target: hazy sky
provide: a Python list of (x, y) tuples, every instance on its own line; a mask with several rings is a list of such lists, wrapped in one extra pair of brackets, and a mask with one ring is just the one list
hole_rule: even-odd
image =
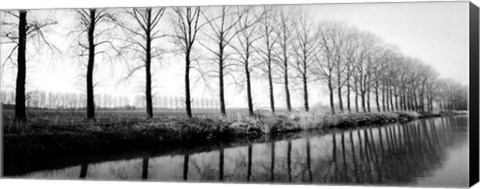
[[(357, 4), (328, 4), (303, 6), (305, 10), (310, 11), (311, 18), (319, 21), (324, 20), (334, 20), (341, 21), (377, 35), (388, 43), (396, 44), (405, 55), (418, 58), (431, 65), (439, 72), (441, 77), (451, 78), (468, 85), (468, 2), (433, 2), (431, 3), (379, 3)], [(70, 11), (38, 11), (39, 16), (50, 16), (59, 21), (58, 25), (52, 28), (49, 34), (49, 38), (62, 52), (54, 54), (54, 59), (43, 47), (39, 54), (36, 48), (32, 47), (27, 49), (29, 56), (27, 79), (27, 90), (40, 90), (66, 92), (85, 92), (84, 69), (81, 63), (87, 60), (75, 58), (75, 53), (67, 50), (70, 46), (68, 32), (75, 28), (75, 15)], [(127, 63), (119, 61), (112, 63), (104, 59), (98, 58), (96, 66), (95, 79), (99, 81), (95, 92), (126, 95), (131, 97), (138, 94), (143, 94), (144, 79), (142, 70), (128, 81), (119, 81), (125, 76)], [(184, 96), (184, 83), (183, 78), (184, 64), (181, 57), (173, 54), (168, 54), (159, 59), (154, 61), (153, 70), (155, 91), (156, 95), (177, 96)], [(268, 107), (268, 87), (266, 81), (260, 74), (255, 74), (253, 90), (255, 107)], [(210, 88), (205, 87), (204, 82), (194, 73), (192, 79), (193, 85), (192, 89), (193, 97), (207, 97), (218, 96), (216, 80), (209, 81)], [(229, 107), (246, 105), (245, 90), (230, 84), (226, 89), (227, 103)], [(310, 88), (310, 98), (311, 104), (320, 103), (324, 104), (328, 102), (325, 85), (321, 83), (311, 83)], [(10, 64), (2, 74), (2, 89), (14, 90), (15, 73), (14, 67)], [(284, 107), (283, 87), (277, 84), (275, 91), (277, 107)], [(302, 106), (301, 90), (293, 90), (293, 106)], [(3, 63), (8, 48), (1, 48), (1, 59)], [(129, 61), (128, 66), (139, 62)], [(232, 79), (227, 79), (227, 83), (233, 83)]]

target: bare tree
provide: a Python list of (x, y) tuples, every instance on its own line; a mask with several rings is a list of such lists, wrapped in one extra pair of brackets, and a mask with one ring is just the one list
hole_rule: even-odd
[(349, 76), (350, 73), (346, 73), (350, 67), (346, 65), (347, 63), (348, 62), (344, 59), (347, 58), (341, 55), (343, 55), (342, 50), (343, 50), (345, 45), (346, 45), (345, 40), (345, 33), (347, 29), (346, 28), (343, 24), (341, 26), (340, 24), (335, 27), (339, 27), (338, 28), (332, 38), (334, 45), (334, 55), (335, 57), (333, 62), (335, 69), (334, 73), (336, 80), (336, 85), (338, 97), (339, 110), (343, 113), (344, 111), (343, 105), (342, 90), (343, 86), (348, 82), (348, 77), (344, 77), (346, 76), (344, 75)]
[(43, 31), (46, 28), (57, 23), (54, 21), (41, 21), (27, 18), (27, 13), (31, 11), (23, 10), (19, 10), (18, 13), (10, 12), (5, 12), (5, 15), (13, 16), (13, 20), (18, 19), (18, 22), (13, 21), (9, 21), (6, 19), (2, 19), (1, 27), (2, 25), (1, 39), (5, 39), (5, 41), (2, 40), (0, 44), (14, 44), (4, 63), (2, 63), (2, 68), (8, 60), (13, 61), (14, 52), (17, 52), (17, 56), (16, 60), (17, 64), (16, 91), (15, 104), (15, 119), (19, 121), (24, 121), (27, 119), (26, 114), (26, 89), (25, 89), (27, 70), (27, 61), (26, 56), (28, 40), (34, 38), (41, 43), (46, 44), (52, 51), (55, 47), (47, 41)]
[(377, 112), (380, 112), (381, 110), (379, 95), (380, 91), (380, 81), (386, 77), (392, 77), (386, 74), (389, 68), (394, 70), (395, 65), (388, 65), (393, 61), (395, 62), (399, 59), (393, 55), (396, 53), (391, 48), (386, 46), (381, 43), (377, 43), (373, 48), (373, 51), (371, 55), (368, 60), (370, 61), (371, 69), (370, 75), (368, 77), (371, 83), (368, 91), (367, 106), (368, 112), (372, 111), (370, 110), (370, 97), (371, 93), (370, 89), (373, 88), (375, 96), (375, 101)]
[(421, 75), (420, 68), (422, 64), (420, 59), (412, 58), (411, 61), (410, 68), (409, 66), (407, 77), (406, 86), (408, 86), (407, 91), (408, 91), (407, 96), (408, 103), (409, 107), (409, 110), (413, 111), (417, 111), (419, 106), (418, 105), (418, 93), (417, 91), (420, 85), (420, 83), (419, 79)]
[[(411, 63), (407, 57), (403, 57), (402, 61), (397, 62), (397, 73), (400, 77), (398, 79), (400, 83), (400, 106), (403, 111), (405, 111), (409, 110), (408, 92), (408, 75), (410, 71)], [(389, 87), (388, 82), (389, 78), (388, 74), (392, 73), (392, 71), (391, 71), (387, 71), (385, 77), (384, 88), (388, 88)], [(388, 112), (389, 110), (389, 104), (387, 99), (386, 108), (385, 108)], [(388, 95), (386, 91), (384, 91), (386, 98), (388, 99)], [(390, 69), (391, 70), (392, 67), (389, 67)]]
[[(394, 106), (391, 105), (392, 97), (391, 95), (392, 87), (398, 80), (405, 77), (405, 73), (400, 70), (403, 65), (403, 61), (401, 56), (396, 55), (392, 55), (387, 58), (385, 65), (382, 65), (382, 74), (379, 79), (381, 81), (382, 85), (382, 103), (384, 107), (384, 111), (393, 111)], [(400, 75), (400, 77), (392, 77), (392, 74), (396, 74), (395, 73)]]
[(113, 16), (104, 9), (78, 9), (74, 11), (76, 11), (79, 17), (80, 23), (80, 29), (76, 31), (79, 36), (86, 34), (86, 42), (80, 39), (79, 40), (79, 45), (82, 49), (80, 55), (81, 56), (88, 56), (86, 78), (87, 103), (86, 112), (87, 119), (91, 120), (95, 120), (94, 88), (93, 77), (95, 62), (95, 56), (101, 54), (105, 54), (108, 52), (105, 50), (97, 50), (98, 46), (103, 44), (108, 45), (113, 49), (115, 48), (110, 38), (103, 37), (106, 31), (111, 30), (111, 28), (97, 28), (100, 24), (113, 20)]
[(277, 20), (277, 26), (275, 32), (278, 37), (278, 44), (280, 51), (276, 53), (276, 55), (280, 62), (278, 64), (281, 69), (283, 73), (283, 83), (285, 91), (285, 95), (287, 111), (291, 111), (292, 109), (290, 96), (289, 81), (289, 66), (291, 63), (291, 46), (293, 38), (295, 21), (293, 19), (295, 14), (295, 8), (291, 8), (289, 9), (279, 9), (279, 14)]
[[(431, 66), (424, 64), (423, 64), (420, 70), (420, 75), (419, 82), (420, 84), (419, 93), (419, 109), (422, 111), (428, 111), (429, 108), (430, 110), (429, 98), (430, 92), (429, 88), (431, 88), (427, 85), (431, 85), (434, 83), (432, 82), (436, 77), (436, 73)], [(424, 102), (427, 101), (427, 103)]]
[[(381, 112), (382, 111), (382, 107), (380, 104), (380, 97), (379, 95), (381, 91), (380, 92), (381, 83), (380, 83), (385, 76), (384, 72), (385, 73), (387, 68), (388, 62), (387, 60), (383, 60), (383, 61), (376, 62), (378, 63), (374, 66), (373, 73), (374, 77), (375, 101), (377, 109), (377, 112)], [(382, 98), (383, 102), (382, 100), (383, 106), (385, 102), (384, 99), (384, 95)]]
[(433, 105), (436, 98), (438, 98), (438, 87), (439, 89), (438, 80), (438, 72), (432, 71), (434, 72), (430, 72), (431, 75), (429, 75), (426, 84), (426, 93), (427, 107), (427, 111), (433, 111), (434, 107)]
[(143, 64), (134, 68), (129, 72), (128, 77), (141, 68), (145, 68), (145, 75), (146, 79), (145, 88), (146, 110), (148, 119), (153, 117), (152, 92), (152, 86), (151, 71), (152, 59), (161, 55), (159, 50), (154, 46), (152, 48), (152, 43), (157, 40), (165, 36), (166, 35), (161, 34), (161, 25), (159, 24), (165, 12), (165, 8), (134, 8), (132, 9), (125, 9), (125, 13), (133, 19), (137, 27), (130, 27), (126, 25), (129, 23), (121, 22), (117, 22), (119, 26), (120, 26), (130, 34), (126, 40), (123, 40), (128, 44), (123, 48), (133, 51), (135, 55), (139, 55), (139, 58), (145, 62)]
[(172, 21), (173, 27), (174, 25), (175, 34), (173, 35), (175, 40), (175, 45), (180, 48), (185, 57), (185, 104), (186, 112), (188, 117), (192, 117), (191, 103), (190, 86), (190, 70), (192, 67), (192, 53), (195, 41), (196, 41), (198, 32), (199, 32), (203, 25), (199, 23), (201, 12), (200, 7), (175, 7), (174, 9), (175, 15)]
[(277, 14), (276, 9), (271, 6), (262, 6), (264, 16), (262, 18), (260, 22), (259, 31), (261, 38), (260, 48), (256, 48), (263, 60), (265, 67), (262, 67), (263, 71), (267, 75), (268, 79), (269, 87), (269, 93), (270, 107), (273, 114), (275, 111), (274, 88), (273, 85), (273, 79), (274, 53), (274, 49), (277, 42), (278, 36), (275, 35), (275, 29), (274, 20)]
[[(346, 70), (344, 76), (345, 74), (345, 81), (347, 93), (346, 95), (347, 107), (348, 112), (351, 112), (351, 91), (352, 89), (356, 90), (356, 87), (354, 87), (357, 83), (352, 84), (353, 75), (355, 71), (354, 66), (356, 60), (356, 56), (358, 51), (360, 42), (358, 39), (359, 32), (357, 28), (352, 27), (348, 27), (345, 32), (343, 50), (342, 50), (345, 61), (345, 66), (344, 66)], [(356, 103), (356, 108), (358, 113), (358, 103)], [(355, 96), (356, 98), (357, 100), (357, 96)]]
[[(329, 96), (331, 113), (335, 115), (334, 99), (335, 77), (336, 71), (343, 60), (342, 52), (342, 48), (343, 42), (342, 43), (343, 32), (341, 27), (335, 22), (323, 22), (319, 24), (318, 32), (318, 39), (319, 51), (320, 51), (316, 57), (316, 64), (314, 68), (318, 80), (323, 80), (327, 85), (329, 92)], [(341, 96), (341, 90), (339, 94)]]
[(309, 110), (308, 82), (312, 80), (310, 77), (310, 67), (312, 66), (314, 53), (316, 52), (318, 44), (316, 43), (314, 27), (313, 23), (310, 22), (308, 17), (306, 13), (302, 13), (299, 17), (297, 26), (295, 32), (295, 36), (294, 51), (296, 59), (294, 62), (293, 66), (297, 72), (299, 77), (302, 81), (303, 91), (304, 109), (307, 113)]
[(370, 95), (368, 93), (370, 89), (374, 82), (368, 77), (372, 74), (373, 62), (369, 59), (374, 49), (375, 44), (378, 39), (373, 34), (364, 32), (359, 35), (359, 39), (361, 40), (359, 51), (356, 57), (356, 61), (354, 65), (355, 72), (354, 77), (355, 81), (358, 85), (358, 90), (356, 90), (357, 96), (361, 97), (362, 108), (363, 112), (367, 112), (367, 106), (366, 101), (367, 103), (366, 95)]
[(255, 31), (260, 27), (258, 23), (262, 18), (263, 16), (262, 12), (252, 8), (245, 7), (244, 10), (246, 11), (238, 11), (237, 13), (240, 20), (235, 28), (236, 29), (237, 37), (236, 43), (233, 43), (231, 46), (234, 50), (239, 58), (239, 63), (242, 70), (243, 68), (244, 76), (247, 88), (247, 95), (248, 111), (250, 116), (254, 115), (253, 101), (252, 96), (251, 78), (251, 74), (256, 67), (253, 62), (254, 55), (254, 43), (262, 37)]
[[(223, 116), (226, 116), (225, 102), (224, 85), (224, 77), (228, 74), (228, 70), (234, 65), (226, 60), (233, 54), (227, 52), (225, 48), (230, 47), (230, 44), (238, 32), (240, 32), (239, 30), (235, 30), (235, 27), (242, 18), (244, 13), (241, 13), (241, 10), (236, 7), (228, 6), (221, 6), (219, 12), (211, 15), (203, 14), (208, 24), (211, 33), (206, 34), (207, 38), (214, 44), (212, 46), (204, 44), (203, 45), (207, 50), (214, 54), (215, 58), (214, 62), (217, 64), (218, 68), (217, 74), (219, 82), (219, 89), (220, 111)], [(216, 48), (211, 47), (216, 45)]]

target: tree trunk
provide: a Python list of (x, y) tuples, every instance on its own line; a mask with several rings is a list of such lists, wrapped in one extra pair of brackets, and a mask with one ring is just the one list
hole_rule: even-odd
[[(427, 108), (428, 104), (427, 104), (428, 102), (428, 91), (424, 88), (426, 88), (425, 84), (426, 85), (425, 83), (424, 86), (422, 88), (422, 92), (421, 97), (422, 95), (421, 99), (422, 97), (421, 105), (422, 103), (422, 111), (427, 111), (428, 107)], [(425, 102), (426, 100), (427, 102)]]
[(431, 91), (429, 91), (428, 94), (428, 111), (433, 111), (433, 98), (432, 94), (433, 95)]
[(432, 101), (432, 97), (430, 92), (429, 91), (428, 101), (427, 99), (428, 106), (427, 104), (428, 108), (428, 111), (433, 111)]
[(396, 111), (399, 111), (398, 95), (397, 87), (395, 86), (394, 86), (394, 94), (395, 108)]
[(153, 109), (152, 100), (151, 81), (151, 44), (150, 31), (148, 30), (146, 34), (146, 55), (145, 59), (146, 83), (146, 108), (147, 118), (153, 118)]
[(347, 108), (349, 112), (350, 113), (351, 113), (351, 109), (350, 96), (350, 88), (351, 86), (349, 77), (347, 77)]
[(370, 87), (368, 90), (367, 88), (366, 97), (367, 111), (370, 112), (371, 112), (371, 105), (370, 101), (371, 103), (370, 98), (371, 98)]
[(284, 54), (284, 83), (285, 89), (286, 101), (287, 109), (290, 113), (292, 110), (290, 98), (289, 86), (288, 81), (288, 62), (286, 54), (286, 51)]
[(402, 88), (400, 88), (398, 94), (399, 92), (398, 96), (399, 94), (399, 100), (398, 98), (399, 102), (399, 109), (397, 110), (402, 111), (403, 110), (402, 103), (403, 103), (402, 96), (403, 95), (402, 92)]
[(430, 101), (430, 97), (431, 93), (430, 95), (430, 90), (427, 89), (427, 93), (426, 98), (427, 102), (426, 107), (427, 105), (426, 110), (429, 111), (433, 111), (431, 110), (430, 109), (430, 104), (431, 106)]
[[(370, 86), (365, 90), (367, 91), (366, 96), (367, 100), (366, 104), (367, 102), (367, 111), (370, 112), (371, 112), (371, 106), (370, 102), (371, 94), (371, 86)], [(368, 82), (371, 82), (371, 74), (368, 74)]]
[[(342, 97), (341, 82), (340, 69), (341, 68), (337, 67), (337, 88), (339, 103), (339, 108), (340, 112), (344, 113), (343, 104)], [(336, 64), (339, 65), (339, 63)]]
[(365, 92), (363, 91), (361, 91), (361, 98), (362, 108), (363, 112), (367, 112), (366, 109), (366, 105), (365, 100), (366, 102), (365, 97)]
[(185, 56), (185, 64), (186, 62), (185, 69), (185, 96), (186, 94), (185, 100), (186, 112), (188, 117), (191, 118), (192, 116), (191, 104), (190, 89), (190, 83), (189, 79), (190, 71), (190, 62), (191, 64), (190, 56), (190, 52), (191, 51), (187, 50)]
[(376, 83), (375, 88), (375, 99), (377, 108), (377, 112), (381, 112), (379, 100), (379, 94), (378, 96), (379, 90), (378, 91), (379, 84), (378, 79), (376, 79), (375, 82)]
[(450, 111), (456, 110), (455, 109), (455, 103), (453, 99), (453, 97), (450, 97), (449, 103), (450, 105)]
[(251, 87), (251, 81), (249, 68), (248, 59), (245, 64), (245, 69), (247, 85), (247, 95), (248, 107), (249, 115), (252, 116), (254, 115), (253, 107)]
[(355, 98), (355, 108), (357, 113), (359, 112), (358, 97), (359, 96), (358, 91), (358, 85), (357, 81), (354, 81)]
[[(391, 86), (389, 92), (390, 98), (389, 96), (390, 104), (390, 110), (393, 111), (394, 111), (393, 95), (393, 90)], [(394, 86), (393, 82), (392, 85), (393, 86)]]
[[(362, 78), (359, 82), (360, 86), (359, 91), (360, 89), (360, 94), (362, 109), (363, 112), (366, 112), (365, 96), (365, 94), (364, 82), (365, 82)], [(363, 76), (362, 77), (363, 79)]]
[(221, 44), (220, 43), (220, 47), (219, 64), (219, 87), (220, 111), (222, 116), (226, 117), (225, 101), (224, 96), (224, 74), (223, 49)]
[(268, 76), (269, 84), (270, 104), (272, 113), (276, 112), (275, 111), (274, 94), (273, 81), (272, 74), (272, 70), (271, 66), (272, 62), (271, 61), (270, 56), (269, 54), (268, 63)]
[[(304, 98), (304, 107), (306, 112), (310, 111), (309, 110), (308, 93), (308, 88), (307, 77), (306, 72), (305, 74), (303, 74), (303, 84), (304, 96), (303, 94)], [(303, 68), (307, 69), (305, 67)], [(306, 71), (305, 69), (305, 73)]]
[(443, 110), (443, 106), (442, 99), (440, 99), (439, 102), (439, 106), (440, 110)]
[(334, 102), (333, 89), (331, 81), (331, 78), (329, 78), (328, 83), (329, 92), (330, 102), (331, 113), (334, 114), (335, 114)]
[(90, 25), (88, 29), (88, 41), (89, 47), (88, 49), (89, 51), (87, 69), (86, 79), (87, 85), (87, 119), (94, 120), (95, 120), (95, 109), (94, 98), (93, 77), (94, 64), (95, 50), (94, 36), (95, 26), (96, 10), (94, 9), (90, 9)]
[(346, 80), (347, 86), (347, 108), (350, 114), (351, 112), (350, 96), (350, 92), (351, 88), (350, 90), (351, 85), (350, 81), (351, 73), (350, 68), (350, 64), (347, 64), (347, 82)]
[(448, 99), (447, 97), (444, 101), (444, 109), (447, 111), (451, 110), (450, 109), (449, 97)]
[(417, 112), (419, 109), (418, 99), (416, 90), (414, 90), (413, 93), (414, 107), (414, 108)]
[(410, 109), (410, 90), (409, 92), (407, 88), (406, 90), (408, 91), (405, 91), (405, 103), (406, 111), (409, 111)]
[(413, 106), (413, 100), (412, 96), (413, 96), (411, 91), (409, 89), (408, 95), (407, 99), (408, 97), (408, 110), (411, 111), (412, 111), (414, 107)]
[(341, 85), (340, 87), (341, 82), (339, 81), (338, 80), (338, 85), (337, 89), (339, 102), (339, 108), (340, 112), (344, 113), (342, 112), (344, 112), (342, 98), (342, 94)]
[(390, 98), (390, 86), (388, 82), (387, 81), (386, 88), (386, 92), (385, 97), (386, 95), (386, 109), (387, 111), (391, 111), (389, 102)]
[(424, 89), (425, 84), (423, 82), (421, 86), (421, 91), (419, 95), (420, 101), (419, 99), (420, 103), (419, 101), (420, 109), (421, 111), (425, 111), (425, 105), (424, 101), (425, 95), (424, 97), (425, 91), (425, 87)]
[(387, 111), (386, 110), (385, 98), (386, 96), (385, 97), (386, 89), (385, 84), (386, 83), (382, 82), (382, 104), (383, 112)]
[(26, 73), (26, 40), (27, 20), (26, 18), (27, 14), (26, 10), (20, 10), (19, 13), (19, 23), (18, 28), (19, 34), (18, 32), (19, 40), (18, 38), (17, 61), (17, 65), (18, 69), (17, 72), (16, 87), (15, 110), (15, 119), (19, 121), (25, 121), (26, 119), (25, 93)]
[(430, 107), (429, 111), (433, 111), (433, 94), (432, 93), (434, 92), (430, 91), (429, 107)]

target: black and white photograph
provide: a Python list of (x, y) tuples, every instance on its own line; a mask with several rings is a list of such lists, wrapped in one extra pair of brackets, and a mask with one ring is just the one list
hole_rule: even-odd
[[(470, 186), (470, 128), (479, 125), (470, 125), (471, 55), (470, 15), (473, 4), (467, 1), (437, 2), (275, 4), (245, 5), (194, 5), (189, 6), (100, 7), (36, 9), (0, 9), (0, 79), (2, 166), (2, 177), (14, 179), (95, 181), (145, 181), (158, 182), (322, 185), (425, 187), (462, 188)], [(478, 36), (478, 9), (476, 30)]]

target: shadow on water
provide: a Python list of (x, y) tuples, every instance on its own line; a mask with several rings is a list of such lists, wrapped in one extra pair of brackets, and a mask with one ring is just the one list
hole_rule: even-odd
[[(455, 156), (455, 149), (467, 145), (468, 127), (468, 116), (457, 116), (418, 120), (403, 124), (395, 124), (378, 127), (366, 127), (357, 129), (337, 130), (331, 132), (277, 140), (270, 140), (236, 146), (217, 145), (210, 150), (198, 152), (195, 151), (169, 155), (149, 156), (124, 160), (89, 163), (59, 169), (31, 172), (20, 176), (32, 178), (77, 178), (107, 180), (141, 180), (180, 181), (209, 182), (214, 181), (237, 182), (311, 183), (348, 184), (401, 185), (432, 185), (428, 179), (443, 174), (446, 180), (458, 177), (449, 177), (449, 169), (444, 170), (444, 166)], [(463, 177), (468, 177), (467, 167), (458, 166)], [(453, 159), (457, 161), (467, 161), (468, 156)], [(468, 180), (459, 183), (466, 187)]]

